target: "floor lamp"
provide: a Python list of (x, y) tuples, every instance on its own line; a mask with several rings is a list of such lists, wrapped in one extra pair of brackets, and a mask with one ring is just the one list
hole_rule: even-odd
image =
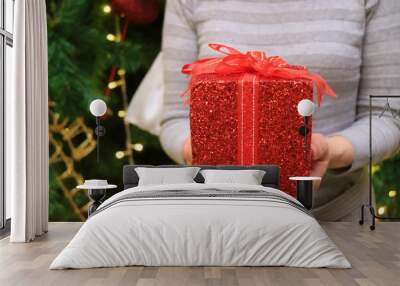
[(97, 162), (101, 161), (100, 160), (100, 137), (105, 136), (106, 130), (101, 124), (100, 120), (102, 116), (106, 113), (107, 109), (107, 105), (104, 101), (100, 99), (96, 99), (91, 102), (90, 107), (90, 111), (92, 115), (96, 117), (96, 126), (95, 130), (97, 146)]
[(368, 204), (363, 204), (361, 207), (361, 217), (358, 224), (362, 225), (364, 222), (364, 209), (368, 209), (371, 215), (372, 222), (370, 226), (370, 230), (375, 230), (375, 219), (377, 218), (383, 220), (400, 220), (400, 217), (383, 217), (375, 215), (375, 209), (373, 205), (372, 198), (372, 167), (373, 163), (372, 154), (372, 135), (373, 137), (372, 130), (372, 99), (378, 99), (386, 98), (387, 103), (383, 111), (380, 113), (379, 118), (387, 111), (391, 111), (391, 116), (395, 118), (396, 114), (390, 107), (389, 102), (389, 98), (395, 98), (400, 100), (400, 95), (369, 95), (369, 197)]

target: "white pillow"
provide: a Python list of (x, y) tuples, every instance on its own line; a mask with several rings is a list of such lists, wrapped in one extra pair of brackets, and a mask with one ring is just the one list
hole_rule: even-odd
[(204, 178), (206, 184), (211, 183), (231, 183), (240, 184), (257, 185), (261, 185), (264, 176), (266, 172), (261, 170), (225, 170), (211, 169), (201, 170), (200, 172)]
[(154, 168), (138, 167), (134, 169), (138, 175), (139, 179), (138, 186), (153, 185), (178, 184), (191, 183), (195, 183), (194, 179), (201, 168), (196, 167), (158, 168)]

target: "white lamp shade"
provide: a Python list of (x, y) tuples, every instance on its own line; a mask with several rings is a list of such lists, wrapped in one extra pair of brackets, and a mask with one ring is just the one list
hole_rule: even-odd
[(309, 116), (311, 116), (314, 112), (315, 106), (313, 102), (311, 100), (307, 99), (303, 99), (298, 103), (297, 108), (299, 114), (304, 117)]
[(90, 105), (90, 110), (91, 114), (97, 117), (103, 116), (106, 112), (107, 111), (107, 107), (106, 103), (103, 100), (99, 99), (95, 99), (97, 100), (93, 100)]

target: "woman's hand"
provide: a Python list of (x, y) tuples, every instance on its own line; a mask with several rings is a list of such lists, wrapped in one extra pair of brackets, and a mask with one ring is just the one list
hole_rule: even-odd
[(321, 134), (317, 133), (313, 133), (311, 143), (312, 161), (312, 165), (311, 176), (315, 176), (322, 177), (324, 176), (328, 168), (333, 169), (338, 169), (347, 167), (351, 165), (353, 161), (354, 155), (354, 149), (351, 143), (345, 138), (341, 136), (337, 136), (327, 137)]
[(192, 163), (192, 152), (191, 141), (191, 137), (189, 136), (185, 141), (183, 150), (183, 154), (184, 160), (187, 165), (191, 165)]
[[(310, 174), (312, 176), (323, 177), (327, 170), (330, 162), (330, 153), (328, 139), (323, 135), (316, 133), (312, 133), (311, 145), (312, 167)], [(319, 182), (315, 182), (314, 185), (318, 190), (319, 187)]]

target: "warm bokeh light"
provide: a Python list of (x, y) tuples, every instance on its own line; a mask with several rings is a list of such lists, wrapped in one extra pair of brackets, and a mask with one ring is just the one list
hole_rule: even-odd
[(124, 84), (125, 82), (125, 81), (121, 79), (121, 80), (116, 81), (112, 81), (108, 83), (108, 87), (109, 89), (113, 89)]
[(126, 154), (122, 151), (118, 151), (115, 153), (115, 157), (118, 159), (122, 159), (125, 155)]
[(121, 69), (123, 68), (119, 69), (117, 73), (118, 73), (119, 76), (124, 76), (126, 73), (125, 69)]
[(108, 41), (115, 41), (116, 40), (116, 36), (113, 34), (109, 33), (109, 35), (108, 33), (106, 37)]
[(388, 192), (388, 196), (391, 198), (392, 198), (396, 197), (397, 193), (397, 191), (395, 190), (391, 190)]
[(117, 87), (118, 85), (118, 83), (114, 81), (113, 81), (109, 83), (108, 86), (109, 89), (113, 89)]
[(144, 147), (143, 144), (139, 143), (137, 143), (133, 145), (133, 149), (138, 152), (139, 152), (143, 151)]
[(376, 174), (375, 173), (380, 171), (380, 165), (372, 165), (372, 174)]
[(125, 111), (124, 110), (120, 110), (119, 112), (118, 110), (118, 115), (120, 118), (124, 118), (125, 116)]
[(103, 11), (105, 14), (109, 14), (112, 10), (110, 5), (107, 4), (103, 6)]
[(383, 206), (378, 208), (378, 213), (379, 215), (383, 215), (386, 211), (386, 207)]

